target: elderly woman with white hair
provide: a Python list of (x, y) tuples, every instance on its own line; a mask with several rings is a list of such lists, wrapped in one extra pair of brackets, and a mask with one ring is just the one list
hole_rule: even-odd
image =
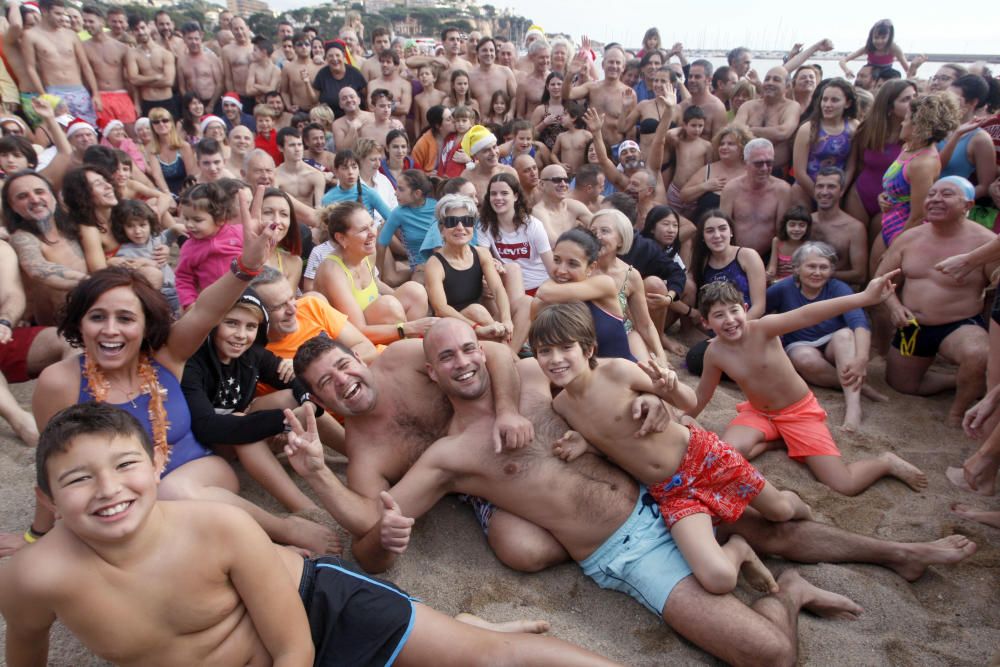
[(597, 212), (590, 221), (590, 228), (601, 245), (593, 272), (610, 276), (617, 287), (617, 296), (623, 312), (625, 329), (628, 335), (630, 349), (637, 360), (644, 361), (652, 358), (662, 365), (668, 364), (660, 337), (649, 313), (643, 279), (639, 271), (618, 256), (628, 254), (634, 240), (634, 230), (628, 218), (622, 212), (612, 209), (605, 209)]
[[(508, 297), (488, 249), (473, 245), (473, 231), (479, 219), (477, 203), (470, 197), (456, 193), (443, 196), (436, 204), (435, 213), (444, 244), (432, 254), (425, 266), (425, 285), (430, 305), (435, 316), (456, 318), (472, 326), (479, 338), (506, 342), (514, 346), (515, 331)], [(495, 305), (496, 317), (484, 306), (484, 283), (492, 294)], [(518, 333), (522, 342), (513, 349), (519, 349), (527, 335), (527, 330)]]
[[(846, 406), (843, 428), (847, 430), (857, 430), (861, 420), (861, 393), (875, 400), (885, 400), (884, 396), (865, 385), (872, 329), (862, 309), (854, 309), (815, 325), (782, 336), (782, 343), (797, 372), (808, 382), (818, 386), (842, 389)], [(852, 289), (845, 283), (832, 277), (837, 259), (836, 250), (826, 242), (806, 241), (792, 256), (793, 274), (768, 288), (766, 312), (771, 313), (783, 313), (817, 302), (852, 294)]]

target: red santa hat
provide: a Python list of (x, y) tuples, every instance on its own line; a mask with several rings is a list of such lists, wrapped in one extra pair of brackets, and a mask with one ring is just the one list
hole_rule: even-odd
[(38, 3), (34, 1), (30, 1), (26, 2), (23, 2), (21, 6), (26, 10), (34, 12), (41, 14), (40, 9)]
[(116, 128), (120, 128), (124, 130), (124, 124), (121, 120), (115, 119), (111, 119), (105, 123), (101, 131), (103, 136), (107, 136), (110, 132)]
[(90, 123), (80, 118), (74, 118), (68, 125), (65, 130), (67, 138), (71, 138), (77, 133), (87, 130), (92, 131), (96, 136), (96, 130)]
[(218, 123), (225, 127), (225, 121), (221, 118), (215, 115), (208, 114), (202, 117), (199, 122), (199, 129), (203, 135), (209, 125), (213, 123)]
[(241, 100), (239, 96), (236, 92), (231, 91), (225, 93), (222, 97), (222, 104), (229, 103), (236, 105), (242, 112), (243, 109), (243, 105)]

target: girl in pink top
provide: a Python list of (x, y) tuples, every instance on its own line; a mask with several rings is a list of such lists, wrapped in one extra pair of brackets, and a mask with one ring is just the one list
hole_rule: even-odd
[(196, 184), (181, 195), (179, 207), (181, 221), (185, 228), (188, 239), (181, 247), (179, 260), (175, 273), (175, 283), (181, 307), (186, 309), (193, 303), (201, 292), (229, 270), (232, 260), (241, 254), (243, 243), (242, 227), (237, 224), (226, 224), (229, 213), (224, 190), (216, 183)]

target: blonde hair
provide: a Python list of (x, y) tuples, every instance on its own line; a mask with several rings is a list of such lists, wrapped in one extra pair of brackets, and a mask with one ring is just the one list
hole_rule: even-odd
[(312, 108), (309, 112), (310, 121), (320, 124), (327, 132), (331, 130), (335, 119), (335, 115), (331, 107), (326, 104), (320, 104)]
[(154, 152), (159, 152), (161, 148), (159, 136), (156, 132), (152, 130), (152, 122), (155, 116), (166, 116), (166, 119), (170, 121), (168, 124), (168, 140), (169, 142), (168, 147), (172, 149), (180, 149), (184, 143), (179, 134), (173, 118), (169, 111), (161, 107), (155, 107), (150, 110), (148, 117), (151, 123), (150, 127), (152, 136), (151, 141), (153, 145)]
[(959, 108), (954, 96), (947, 92), (944, 91), (913, 99), (910, 105), (910, 120), (912, 128), (911, 138), (907, 142), (911, 149), (926, 146), (944, 139), (959, 126)]
[(715, 158), (718, 159), (718, 149), (721, 142), (726, 136), (733, 136), (739, 147), (739, 154), (742, 159), (744, 147), (753, 139), (753, 135), (745, 126), (738, 124), (729, 124), (718, 131), (713, 137), (711, 141)]
[(616, 254), (621, 255), (627, 254), (630, 250), (632, 246), (634, 238), (634, 230), (627, 216), (616, 209), (603, 209), (594, 214), (590, 223), (592, 228), (603, 218), (609, 218), (608, 221), (621, 238), (621, 246)]

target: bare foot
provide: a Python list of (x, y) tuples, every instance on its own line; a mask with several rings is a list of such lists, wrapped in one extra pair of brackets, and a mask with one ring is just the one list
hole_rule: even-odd
[(963, 468), (953, 467), (948, 467), (946, 470), (946, 478), (955, 486), (963, 490), (972, 492), (973, 490), (969, 485), (965, 479)]
[(957, 413), (951, 410), (946, 417), (946, 424), (951, 427), (956, 428), (961, 428), (963, 420), (964, 415), (964, 411)]
[(29, 544), (24, 539), (23, 534), (17, 533), (0, 533), (0, 558), (6, 557), (14, 554), (14, 553)]
[(882, 454), (879, 458), (884, 461), (888, 462), (890, 466), (889, 474), (899, 479), (916, 491), (920, 491), (925, 490), (928, 484), (926, 476), (920, 469), (891, 452), (887, 452)]
[(888, 396), (876, 390), (866, 383), (861, 386), (861, 395), (875, 402), (886, 402), (890, 399)]
[(661, 343), (664, 349), (667, 353), (679, 356), (684, 356), (687, 352), (687, 348), (681, 343), (668, 337), (664, 333), (661, 337)]
[(777, 580), (782, 592), (799, 601), (802, 608), (824, 618), (847, 620), (855, 620), (863, 612), (863, 608), (847, 597), (821, 589), (808, 582), (794, 569), (784, 570)]
[(955, 564), (976, 553), (977, 545), (964, 535), (955, 534), (932, 542), (916, 543), (902, 543), (898, 545), (899, 553), (895, 560), (886, 561), (885, 565), (895, 571), (906, 580), (911, 582), (919, 579), (930, 565), (947, 564)]
[(39, 439), (39, 432), (34, 417), (29, 413), (23, 410), (12, 420), (8, 420), (8, 422), (15, 433), (22, 442), (31, 447), (36, 447)]
[(844, 420), (842, 424), (842, 429), (849, 432), (855, 432), (859, 430), (862, 416), (861, 413), (860, 404), (856, 405), (847, 404), (846, 408)]
[(961, 503), (954, 503), (951, 508), (952, 513), (964, 518), (997, 528), (1000, 528), (1000, 511), (990, 511), (978, 510), (968, 505)]
[(490, 622), (475, 615), (467, 613), (461, 613), (455, 616), (455, 620), (480, 628), (497, 632), (508, 633), (518, 633), (543, 634), (549, 631), (550, 625), (547, 621), (539, 620), (521, 620), (499, 623)]
[(340, 538), (336, 531), (314, 522), (291, 514), (283, 520), (284, 528), (281, 540), (293, 546), (301, 547), (314, 555), (341, 555), (343, 548)]
[(734, 540), (743, 542), (745, 546), (745, 559), (739, 569), (747, 584), (754, 589), (759, 591), (773, 594), (778, 592), (779, 586), (770, 570), (766, 567), (749, 544), (740, 535), (733, 535), (728, 542), (732, 544)]

